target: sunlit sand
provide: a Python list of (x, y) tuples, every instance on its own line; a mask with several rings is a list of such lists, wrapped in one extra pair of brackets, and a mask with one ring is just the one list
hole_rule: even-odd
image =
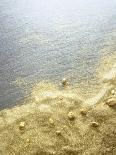
[(96, 95), (88, 99), (83, 99), (83, 97), (76, 93), (71, 93), (71, 90), (63, 88), (69, 86), (64, 86), (59, 90), (58, 86), (45, 82), (41, 82), (35, 85), (30, 96), (26, 99), (23, 105), (19, 106), (13, 108), (8, 110), (4, 110), (0, 112), (0, 151), (1, 155), (52, 155), (91, 155), (89, 154), (98, 155), (102, 154), (107, 155), (116, 154), (116, 65), (113, 64), (112, 68), (105, 74), (101, 80), (102, 87)]

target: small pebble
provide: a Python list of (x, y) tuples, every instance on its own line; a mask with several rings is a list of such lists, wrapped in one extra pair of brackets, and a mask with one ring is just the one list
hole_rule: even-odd
[(49, 123), (53, 125), (54, 124), (54, 120), (51, 118), (49, 118)]
[(59, 137), (61, 135), (61, 131), (57, 130), (56, 133)]
[(93, 127), (98, 127), (100, 125), (96, 122), (92, 122), (91, 125)]
[(59, 100), (63, 100), (63, 97), (59, 97)]
[(83, 115), (86, 115), (87, 114), (86, 110), (83, 109), (79, 112)]
[(22, 130), (25, 128), (25, 122), (20, 122), (19, 129)]
[(115, 95), (115, 90), (112, 90), (111, 93), (113, 95)]
[(63, 78), (61, 83), (63, 87), (64, 86), (67, 86), (68, 84), (68, 82), (66, 78)]
[(74, 120), (75, 118), (75, 116), (73, 112), (69, 112), (68, 115), (69, 120)]
[(29, 143), (30, 143), (30, 139), (27, 139), (26, 142)]
[(112, 98), (111, 98), (107, 100), (106, 103), (108, 106), (112, 107), (116, 106), (116, 99)]

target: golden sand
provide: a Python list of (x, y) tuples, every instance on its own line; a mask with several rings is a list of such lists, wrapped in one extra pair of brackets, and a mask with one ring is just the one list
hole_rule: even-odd
[(116, 153), (116, 66), (114, 63), (108, 72), (108, 73), (103, 76), (101, 81), (101, 88), (98, 93), (98, 94), (88, 99), (85, 99), (77, 93), (74, 93), (66, 89), (59, 90), (58, 87), (49, 83), (42, 82), (36, 85), (33, 89), (30, 97), (25, 100), (25, 104), (20, 106), (15, 107), (11, 109), (5, 110), (0, 111), (0, 155), (115, 155)]

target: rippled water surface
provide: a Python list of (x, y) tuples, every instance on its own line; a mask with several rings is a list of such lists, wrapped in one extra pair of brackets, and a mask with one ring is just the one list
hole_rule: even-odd
[(22, 79), (33, 83), (37, 80), (48, 80), (56, 82), (60, 79), (65, 76), (72, 80), (72, 83), (82, 80), (94, 79), (94, 74), (95, 70), (98, 66), (100, 60), (105, 53), (110, 54), (115, 52), (116, 48), (115, 44), (116, 36), (116, 0), (47, 0), (1, 0), (0, 3), (0, 108), (9, 107), (17, 104), (16, 103), (23, 97), (24, 93), (20, 88), (12, 83), (18, 79)]

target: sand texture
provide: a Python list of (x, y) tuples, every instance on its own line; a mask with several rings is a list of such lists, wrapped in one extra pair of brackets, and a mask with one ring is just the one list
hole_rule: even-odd
[(39, 84), (34, 88), (30, 97), (26, 99), (25, 104), (11, 109), (5, 110), (0, 111), (0, 155), (116, 155), (116, 65), (114, 65), (110, 71), (103, 77), (102, 88), (96, 96), (86, 100), (83, 100), (78, 94), (74, 94), (69, 92), (65, 90), (59, 90), (51, 84), (47, 83), (43, 83)]

